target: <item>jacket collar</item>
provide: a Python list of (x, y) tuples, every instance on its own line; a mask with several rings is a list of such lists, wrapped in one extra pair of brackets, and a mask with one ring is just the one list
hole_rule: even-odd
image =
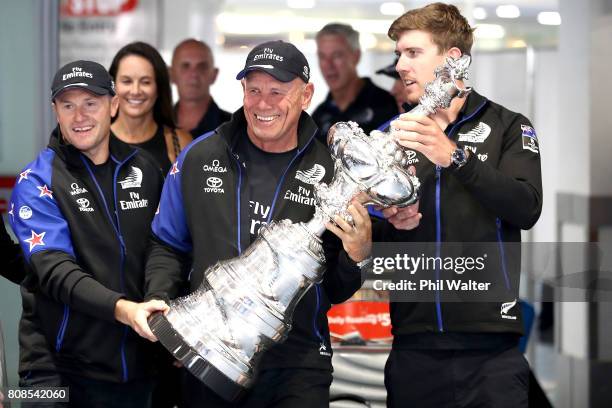
[(463, 105), (459, 113), (457, 120), (470, 116), (474, 114), (479, 110), (486, 104), (488, 103), (488, 99), (480, 94), (473, 90), (467, 95), (467, 100)]
[[(238, 138), (245, 134), (247, 124), (243, 107), (234, 112), (230, 120), (221, 125), (217, 130), (221, 138), (225, 140), (231, 151), (234, 152)], [(318, 129), (316, 124), (309, 114), (303, 111), (302, 112), (298, 124), (298, 152), (300, 152), (308, 146), (313, 140)]]
[[(81, 157), (82, 153), (75, 147), (66, 143), (61, 135), (59, 125), (57, 125), (55, 129), (52, 131), (48, 145), (48, 147), (55, 151), (60, 157), (70, 165), (76, 167), (83, 167), (83, 163)], [(137, 150), (133, 147), (117, 138), (111, 130), (109, 141), (110, 156), (115, 160), (122, 163), (125, 160)]]

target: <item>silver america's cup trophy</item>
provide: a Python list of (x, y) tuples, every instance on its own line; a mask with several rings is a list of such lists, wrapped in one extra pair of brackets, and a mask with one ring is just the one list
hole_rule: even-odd
[[(275, 221), (262, 228), (256, 241), (239, 257), (219, 262), (206, 270), (204, 283), (190, 295), (170, 301), (170, 308), (166, 315), (156, 314), (150, 318), (149, 325), (161, 343), (195, 376), (226, 400), (236, 400), (253, 383), (258, 361), (267, 349), (286, 338), (291, 327), (292, 314), (301, 297), (316, 283), (322, 280), (325, 267), (325, 261), (320, 237), (325, 230), (325, 223), (338, 214), (351, 222), (347, 208), (353, 198), (359, 194), (362, 202), (384, 206), (407, 206), (417, 201), (420, 183), (406, 168), (410, 158), (389, 133), (374, 132), (368, 137), (356, 124), (339, 122), (328, 132), (328, 143), (335, 161), (335, 175), (329, 186), (321, 183), (315, 186), (315, 214), (308, 223), (293, 223), (288, 220)], [(436, 70), (436, 79), (428, 84), (418, 106), (412, 110), (431, 115), (439, 107), (448, 107), (453, 97), (465, 95), (469, 90), (459, 88), (455, 81), (466, 77), (470, 59), (468, 55), (458, 60), (448, 59), (445, 65)]]

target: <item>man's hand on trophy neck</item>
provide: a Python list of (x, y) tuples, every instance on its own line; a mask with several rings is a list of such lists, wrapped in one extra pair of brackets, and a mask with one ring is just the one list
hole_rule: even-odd
[(445, 109), (438, 109), (434, 114), (430, 116), (439, 126), (441, 129), (445, 129), (448, 125), (454, 123), (457, 119), (465, 102), (466, 102), (467, 98), (463, 97), (456, 97), (452, 99), (449, 108)]
[(405, 148), (417, 151), (425, 156), (428, 160), (436, 165), (443, 167), (447, 167), (451, 164), (450, 155), (456, 148), (455, 143), (449, 139), (436, 121), (430, 117), (406, 113), (401, 116), (390, 124), (392, 129), (393, 135), (399, 144)]
[(342, 240), (343, 247), (349, 257), (353, 262), (358, 263), (369, 257), (371, 253), (372, 243), (372, 229), (370, 217), (365, 207), (354, 200), (349, 206), (348, 211), (353, 220), (353, 226), (342, 218), (338, 216), (334, 217), (335, 224), (330, 222), (325, 225), (328, 229)]

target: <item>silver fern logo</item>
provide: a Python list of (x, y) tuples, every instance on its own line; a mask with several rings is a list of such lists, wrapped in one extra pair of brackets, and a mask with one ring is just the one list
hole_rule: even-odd
[(325, 174), (325, 169), (322, 165), (318, 164), (314, 164), (314, 166), (310, 169), (302, 171), (301, 170), (297, 170), (295, 178), (307, 184), (314, 185), (321, 181)]
[(477, 126), (473, 129), (465, 133), (459, 133), (458, 136), (459, 136), (458, 141), (460, 142), (479, 143), (483, 143), (488, 137), (491, 131), (490, 126), (480, 121)]
[(121, 185), (122, 189), (136, 188), (140, 188), (142, 183), (143, 175), (142, 170), (135, 166), (131, 166), (130, 172), (126, 178), (118, 183), (122, 184)]
[(501, 314), (501, 318), (505, 319), (516, 320), (517, 318), (516, 316), (508, 315), (509, 311), (516, 306), (517, 302), (517, 299), (515, 299), (511, 302), (502, 303), (500, 313)]

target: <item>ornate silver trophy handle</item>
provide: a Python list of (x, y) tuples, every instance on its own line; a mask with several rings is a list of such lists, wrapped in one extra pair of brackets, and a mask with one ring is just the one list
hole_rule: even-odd
[[(415, 151), (408, 151), (398, 144), (390, 132), (372, 131), (368, 137), (355, 122), (339, 122), (332, 126), (328, 134), (328, 144), (336, 162), (336, 177), (330, 186), (320, 186), (317, 192), (319, 196), (333, 196), (335, 200), (322, 200), (321, 210), (327, 214), (336, 213), (348, 218), (346, 207), (356, 192), (365, 192), (368, 197), (367, 203), (384, 207), (395, 206), (403, 207), (414, 203), (419, 199), (420, 183), (417, 177), (409, 171), (409, 166), (415, 162), (416, 155)], [(435, 113), (437, 109), (450, 107), (451, 101), (456, 97), (465, 97), (472, 88), (463, 88), (458, 81), (468, 79), (468, 69), (471, 59), (467, 54), (458, 59), (447, 58), (446, 63), (435, 70), (436, 79), (426, 85), (425, 91), (417, 106), (409, 112), (417, 114), (430, 115)]]
[(468, 69), (472, 58), (468, 55), (464, 55), (457, 59), (447, 57), (446, 63), (435, 70), (436, 79), (426, 85), (424, 94), (419, 100), (419, 104), (409, 112), (415, 114), (432, 115), (440, 108), (445, 109), (449, 108), (452, 100), (456, 97), (463, 98), (471, 91), (470, 87), (464, 88), (458, 84), (458, 81), (466, 80), (470, 77)]

